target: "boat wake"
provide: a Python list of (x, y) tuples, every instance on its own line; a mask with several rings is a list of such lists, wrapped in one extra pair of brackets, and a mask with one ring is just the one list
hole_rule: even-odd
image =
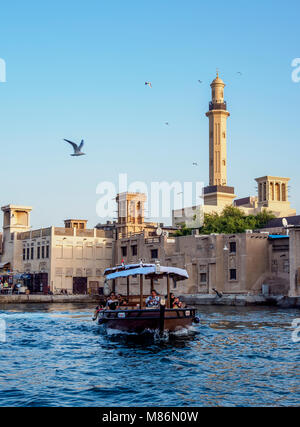
[(195, 336), (198, 332), (195, 327), (191, 326), (174, 331), (171, 332), (167, 330), (160, 332), (157, 328), (156, 330), (146, 329), (141, 333), (122, 331), (117, 329), (113, 329), (102, 326), (100, 326), (102, 332), (108, 337), (133, 338), (137, 338), (138, 340), (149, 339), (156, 343), (163, 342), (167, 342), (178, 339), (183, 338), (189, 338)]

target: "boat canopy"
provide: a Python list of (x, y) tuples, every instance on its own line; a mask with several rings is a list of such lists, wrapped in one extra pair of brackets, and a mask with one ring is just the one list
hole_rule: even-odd
[(162, 266), (154, 264), (132, 264), (130, 265), (125, 265), (112, 268), (105, 270), (104, 274), (107, 280), (111, 280), (123, 277), (126, 277), (138, 275), (143, 275), (148, 277), (145, 278), (149, 278), (158, 279), (167, 276), (174, 278), (174, 280), (179, 281), (185, 280), (189, 278), (189, 276), (186, 270), (178, 268), (166, 266)]

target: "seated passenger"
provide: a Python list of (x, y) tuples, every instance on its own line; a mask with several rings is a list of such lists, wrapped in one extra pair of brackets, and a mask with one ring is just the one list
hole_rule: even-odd
[(118, 293), (117, 298), (119, 302), (119, 306), (123, 306), (124, 305), (124, 301), (125, 301), (122, 295), (120, 293), (119, 295)]
[(159, 307), (160, 303), (160, 298), (155, 290), (154, 289), (151, 293), (151, 297), (150, 295), (146, 300), (146, 307), (154, 308)]
[(110, 296), (107, 301), (106, 308), (108, 308), (110, 310), (116, 310), (118, 308), (119, 304), (119, 302), (114, 292), (111, 292)]
[(177, 296), (174, 300), (172, 308), (175, 309), (179, 309), (183, 307), (183, 305), (181, 301), (180, 301), (178, 297)]
[[(174, 293), (171, 293), (170, 296), (170, 307), (173, 308), (173, 304), (174, 304), (175, 297)], [(166, 296), (166, 300), (168, 297), (169, 296)]]

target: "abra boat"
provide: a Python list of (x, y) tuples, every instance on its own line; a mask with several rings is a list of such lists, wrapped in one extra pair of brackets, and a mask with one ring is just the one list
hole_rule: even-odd
[[(96, 316), (98, 323), (110, 329), (115, 329), (126, 332), (139, 334), (148, 330), (153, 331), (157, 330), (161, 332), (166, 330), (171, 332), (186, 329), (199, 320), (196, 316), (196, 312), (195, 308), (178, 308), (174, 309), (170, 307), (170, 278), (179, 281), (185, 280), (189, 278), (188, 274), (186, 270), (172, 267), (164, 267), (158, 264), (139, 264), (123, 265), (108, 269), (105, 272), (106, 281), (115, 280), (119, 278), (127, 278), (127, 294), (128, 300), (130, 295), (130, 282), (129, 278), (133, 276), (138, 276), (140, 285), (139, 305), (133, 307), (131, 306), (114, 310), (106, 309), (99, 311)], [(167, 277), (167, 300), (164, 296), (160, 298), (160, 307), (152, 308), (145, 307), (143, 290), (144, 284), (144, 279), (150, 279), (151, 283), (151, 292), (154, 288), (154, 280), (159, 280)]]

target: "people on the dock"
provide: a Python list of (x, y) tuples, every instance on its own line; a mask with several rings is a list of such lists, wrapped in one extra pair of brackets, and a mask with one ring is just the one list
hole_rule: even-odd
[(151, 295), (146, 300), (146, 307), (155, 308), (153, 307), (158, 307), (160, 304), (160, 298), (155, 290), (152, 290)]

